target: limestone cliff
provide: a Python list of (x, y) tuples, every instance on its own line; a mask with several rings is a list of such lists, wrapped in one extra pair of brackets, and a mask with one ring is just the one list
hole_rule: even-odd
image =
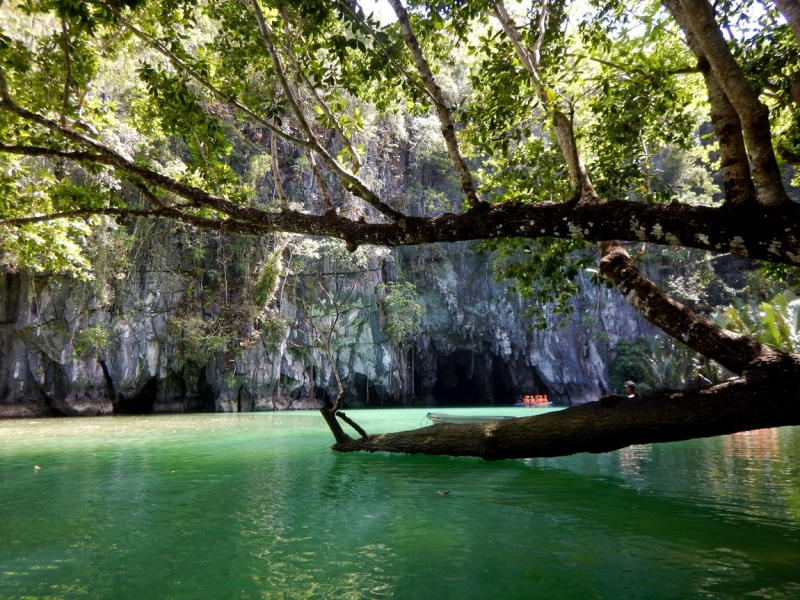
[[(630, 338), (653, 331), (635, 315), (617, 292), (582, 279), (573, 320), (545, 331), (530, 331), (526, 326), (525, 303), (491, 278), (490, 256), (479, 256), (467, 243), (398, 250), (381, 259), (375, 259), (356, 277), (363, 308), (345, 314), (336, 351), (339, 371), (346, 385), (348, 405), (367, 406), (414, 404), (511, 404), (522, 394), (545, 393), (559, 404), (587, 402), (608, 391), (606, 369), (611, 349), (618, 338)], [(168, 321), (186, 307), (188, 285), (185, 276), (169, 271), (143, 271), (116, 283), (114, 301), (103, 306), (80, 283), (65, 277), (41, 277), (24, 273), (0, 275), (0, 417), (212, 411), (248, 411), (314, 408), (336, 393), (331, 363), (289, 326), (279, 338), (238, 347), (235, 352), (218, 350), (201, 362), (182, 360), (174, 332)], [(417, 337), (400, 347), (385, 336), (386, 317), (376, 297), (376, 285), (395, 278), (398, 270), (417, 285), (424, 314)], [(279, 306), (288, 324), (301, 309), (289, 286), (281, 286)], [(208, 309), (199, 314), (208, 319)]]

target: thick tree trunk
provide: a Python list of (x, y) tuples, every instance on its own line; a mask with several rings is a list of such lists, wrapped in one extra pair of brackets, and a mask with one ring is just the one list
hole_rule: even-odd
[(463, 425), (441, 424), (419, 430), (363, 437), (357, 441), (333, 431), (336, 442), (333, 448), (340, 451), (379, 451), (480, 457), (489, 460), (571, 454), (581, 452), (605, 452), (633, 444), (675, 441), (774, 426), (800, 424), (800, 356), (779, 353), (751, 339), (723, 330), (670, 298), (638, 270), (621, 245), (615, 242), (600, 243), (602, 254), (600, 274), (616, 286), (632, 306), (650, 321), (696, 350), (743, 375), (738, 379), (694, 391), (663, 391), (646, 400), (607, 397), (596, 403), (542, 416), (484, 424)]
[(738, 114), (743, 127), (743, 134), (750, 158), (751, 167), (756, 186), (758, 201), (765, 205), (778, 205), (790, 202), (783, 185), (772, 143), (768, 108), (759, 100), (733, 56), (716, 21), (714, 9), (707, 0), (681, 0), (690, 28), (709, 62), (718, 82)]
[(563, 456), (582, 452), (603, 453), (635, 444), (667, 442), (720, 435), (762, 428), (800, 424), (800, 356), (774, 354), (757, 359), (741, 377), (710, 387), (686, 391), (662, 391), (644, 399), (625, 399), (617, 396), (605, 397), (596, 402), (538, 416), (485, 424), (439, 424), (415, 430), (370, 436), (366, 439), (337, 441), (333, 449), (344, 452), (357, 451), (480, 457), (486, 460)]
[(776, 4), (779, 10), (786, 20), (799, 44), (800, 42), (800, 1), (796, 0), (776, 0)]
[(756, 191), (751, 176), (748, 158), (742, 133), (742, 126), (737, 112), (725, 94), (710, 66), (701, 47), (693, 33), (689, 22), (679, 0), (661, 0), (683, 31), (688, 46), (697, 59), (706, 84), (710, 108), (710, 114), (720, 148), (720, 163), (726, 202), (732, 204), (742, 204), (754, 201), (756, 197)]

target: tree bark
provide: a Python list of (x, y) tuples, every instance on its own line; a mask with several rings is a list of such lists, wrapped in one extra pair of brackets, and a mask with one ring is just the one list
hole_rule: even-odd
[(632, 306), (654, 324), (694, 349), (742, 376), (734, 380), (693, 391), (659, 391), (647, 400), (604, 397), (599, 402), (541, 416), (483, 424), (458, 425), (441, 424), (419, 430), (371, 436), (361, 440), (343, 439), (334, 431), (336, 443), (333, 448), (340, 451), (379, 451), (480, 457), (488, 460), (565, 455), (581, 452), (606, 452), (637, 443), (665, 442), (718, 435), (765, 427), (800, 424), (800, 356), (776, 352), (749, 338), (723, 330), (670, 298), (639, 272), (623, 248), (616, 242), (601, 243), (601, 274), (618, 288)]
[(601, 244), (603, 256), (600, 262), (600, 274), (616, 286), (628, 302), (649, 321), (674, 338), (678, 339), (692, 349), (716, 361), (734, 373), (740, 373), (759, 356), (769, 356), (774, 352), (753, 339), (723, 329), (685, 307), (671, 298), (637, 269), (622, 246), (613, 242)]
[(743, 134), (750, 158), (751, 167), (756, 186), (758, 202), (765, 205), (778, 205), (790, 202), (784, 188), (771, 140), (771, 132), (768, 108), (759, 101), (733, 56), (716, 21), (714, 10), (707, 0), (681, 0), (691, 30), (709, 62), (718, 82), (738, 114), (743, 127)]
[(399, 0), (388, 0), (394, 11), (404, 35), (405, 42), (411, 53), (417, 70), (434, 103), (440, 123), (442, 135), (451, 161), (458, 175), (469, 206), (474, 207), (480, 205), (483, 201), (480, 196), (471, 173), (459, 149), (455, 126), (450, 109), (438, 84), (411, 25), (407, 11)]
[(797, 42), (800, 43), (800, 2), (797, 0), (775, 0), (779, 10), (786, 20), (794, 35)]
[(601, 398), (600, 401), (536, 416), (483, 424), (439, 424), (415, 430), (371, 436), (367, 439), (337, 441), (332, 449), (343, 452), (357, 451), (478, 457), (488, 460), (562, 456), (584, 452), (603, 453), (635, 444), (668, 442), (721, 435), (762, 428), (800, 424), (800, 356), (775, 353), (755, 360), (741, 377), (705, 388), (685, 391), (661, 391), (645, 399), (628, 399), (615, 396)]
[(753, 202), (756, 198), (756, 192), (751, 175), (739, 116), (720, 85), (707, 60), (700, 45), (693, 33), (689, 22), (679, 0), (661, 0), (683, 31), (688, 46), (697, 59), (708, 91), (711, 118), (720, 149), (720, 161), (726, 202), (732, 204), (743, 204)]

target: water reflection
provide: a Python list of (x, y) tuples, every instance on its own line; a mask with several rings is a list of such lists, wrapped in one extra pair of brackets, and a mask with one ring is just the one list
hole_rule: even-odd
[(641, 475), (643, 467), (650, 459), (651, 450), (651, 445), (635, 445), (620, 450), (618, 454), (620, 463), (620, 468), (622, 475), (633, 478), (637, 478)]
[[(469, 459), (336, 454), (329, 451), (328, 431), (315, 415), (206, 415), (160, 418), (0, 423), (0, 515), (14, 515), (0, 520), (0, 597), (37, 596), (115, 598), (167, 597), (184, 598), (396, 598), (529, 597), (682, 598), (799, 597), (800, 567), (800, 433), (790, 428), (680, 443), (632, 447), (615, 453), (492, 463)], [(422, 411), (365, 411), (356, 418), (370, 430), (414, 427)], [(43, 465), (36, 475), (31, 465)]]

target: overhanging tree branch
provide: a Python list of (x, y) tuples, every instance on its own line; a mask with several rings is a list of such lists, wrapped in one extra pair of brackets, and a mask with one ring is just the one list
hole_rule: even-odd
[(729, 370), (738, 374), (759, 357), (774, 352), (752, 339), (723, 329), (685, 307), (671, 298), (638, 270), (622, 246), (614, 242), (600, 244), (604, 254), (600, 262), (600, 274), (617, 288), (629, 303), (649, 321), (690, 348), (716, 361)]
[[(235, 224), (222, 220), (207, 219), (202, 226), (239, 227), (256, 234), (262, 234), (280, 231), (337, 237), (346, 241), (351, 251), (364, 244), (392, 246), (512, 237), (582, 239), (592, 243), (614, 239), (646, 242), (662, 245), (678, 245), (717, 252), (729, 252), (751, 258), (792, 265), (800, 264), (800, 205), (792, 204), (782, 207), (748, 206), (716, 208), (676, 204), (660, 205), (621, 201), (598, 204), (554, 203), (528, 204), (518, 203), (490, 204), (459, 214), (446, 213), (434, 218), (406, 217), (396, 223), (370, 223), (352, 220), (329, 211), (320, 216), (288, 210), (269, 212), (240, 206), (164, 177), (148, 169), (131, 164), (120, 157), (112, 159), (100, 153), (86, 153), (17, 146), (0, 146), (0, 152), (71, 158), (111, 166), (189, 200), (193, 207), (206, 206), (229, 215)], [(104, 214), (100, 208), (92, 214)]]
[(441, 424), (403, 432), (372, 435), (367, 439), (354, 440), (345, 434), (336, 438), (335, 450), (346, 452), (358, 451), (478, 457), (489, 460), (570, 455), (582, 452), (603, 453), (637, 444), (669, 442), (728, 434), (755, 429), (800, 424), (800, 386), (796, 385), (796, 373), (800, 371), (800, 357), (780, 354), (764, 360), (739, 378), (701, 389), (659, 392), (647, 398), (631, 400), (618, 397), (609, 397), (587, 404), (541, 415), (485, 424)]

